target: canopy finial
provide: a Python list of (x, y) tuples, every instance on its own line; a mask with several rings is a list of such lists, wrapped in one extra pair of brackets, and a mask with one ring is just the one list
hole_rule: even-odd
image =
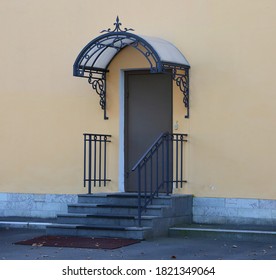
[(124, 30), (122, 30), (120, 26), (122, 25), (122, 24), (119, 19), (119, 15), (118, 17), (117, 15), (115, 23), (113, 24), (115, 27), (112, 31), (111, 28), (109, 28), (106, 30), (102, 30), (101, 33), (105, 33), (106, 31), (106, 33), (115, 32), (123, 32), (134, 31), (134, 29), (130, 28), (124, 28)]

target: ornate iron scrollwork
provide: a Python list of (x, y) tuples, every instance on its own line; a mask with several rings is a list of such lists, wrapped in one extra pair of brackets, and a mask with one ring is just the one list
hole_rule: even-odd
[(183, 95), (183, 102), (187, 110), (187, 112), (185, 116), (185, 118), (189, 118), (189, 68), (182, 67), (173, 65), (165, 64), (163, 64), (163, 71), (166, 72), (169, 70), (171, 72), (172, 78), (175, 82), (176, 84), (179, 88)]
[(189, 118), (189, 80), (188, 69), (184, 69), (185, 74), (181, 74), (177, 73), (178, 72), (174, 70), (172, 76), (173, 79), (176, 83), (180, 90), (183, 94), (183, 102), (187, 110), (187, 115), (186, 113), (185, 118)]
[(100, 97), (100, 101), (99, 103), (101, 107), (104, 111), (104, 118), (105, 120), (109, 118), (106, 115), (106, 73), (101, 71), (95, 71), (91, 70), (89, 74), (88, 82)]

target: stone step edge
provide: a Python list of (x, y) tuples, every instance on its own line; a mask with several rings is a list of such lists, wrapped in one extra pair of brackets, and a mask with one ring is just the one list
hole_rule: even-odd
[(130, 227), (114, 226), (110, 226), (92, 225), (72, 224), (52, 224), (47, 226), (47, 229), (55, 228), (66, 229), (75, 229), (94, 230), (103, 230), (122, 231), (139, 231), (150, 230), (153, 228), (149, 227)]
[[(101, 208), (99, 207), (106, 208), (135, 208), (137, 209), (139, 207), (132, 205), (127, 205), (109, 204), (99, 204), (91, 203), (93, 204), (87, 203), (75, 203), (73, 204), (68, 204), (68, 207), (84, 207), (97, 208), (95, 207)], [(171, 208), (170, 206), (166, 205), (149, 205), (148, 204), (147, 209), (158, 209), (167, 208)]]
[(188, 228), (182, 227), (173, 227), (168, 230), (170, 231), (188, 231), (207, 232), (223, 233), (227, 233), (246, 234), (265, 234), (276, 235), (276, 231), (269, 231), (263, 230), (265, 231), (259, 230), (247, 230), (229, 229), (221, 229), (203, 228), (196, 228), (186, 227)]
[[(58, 213), (57, 218), (94, 218), (113, 219), (122, 219), (137, 220), (138, 218), (138, 216), (130, 215), (119, 215), (113, 214), (115, 215), (103, 214), (91, 214), (73, 213), (69, 213), (67, 214), (59, 214)], [(153, 216), (141, 216), (141, 219), (148, 220), (160, 218), (160, 216), (156, 216), (152, 215)]]
[(50, 226), (54, 224), (52, 223), (34, 222), (24, 222), (6, 221), (0, 221), (0, 228), (19, 228), (36, 229), (46, 229), (47, 226)]
[[(118, 198), (138, 198), (138, 195), (134, 193), (135, 194), (129, 193), (97, 193), (93, 194), (79, 194), (78, 197), (85, 197), (89, 198), (91, 197), (104, 198), (108, 197), (113, 198), (111, 197)], [(154, 196), (154, 199), (170, 199), (180, 197), (187, 197), (191, 195), (176, 195), (178, 194), (170, 195), (162, 195), (162, 194), (158, 196)], [(151, 196), (142, 194), (141, 196), (142, 200), (146, 195), (146, 197), (150, 197)]]

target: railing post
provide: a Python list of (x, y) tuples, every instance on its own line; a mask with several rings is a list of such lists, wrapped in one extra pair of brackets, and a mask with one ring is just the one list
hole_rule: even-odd
[(88, 193), (91, 194), (91, 186), (92, 170), (92, 143), (91, 138), (92, 140), (92, 135), (89, 135), (89, 161), (88, 166), (89, 170), (87, 171), (89, 172), (88, 185), (89, 189), (88, 187)]
[(169, 142), (170, 138), (168, 133), (166, 137), (166, 141), (167, 157), (167, 161), (166, 159), (167, 165), (167, 173), (166, 171), (167, 179), (166, 177), (167, 181), (167, 194), (169, 193), (170, 181), (170, 140)]
[(86, 144), (87, 146), (86, 141), (86, 134), (84, 134), (84, 178), (83, 176), (84, 180), (83, 179), (84, 183), (84, 187), (86, 187)]
[(181, 152), (180, 150), (181, 162), (181, 168), (180, 166), (181, 170), (181, 179), (180, 177), (181, 183), (181, 189), (183, 186), (183, 142), (184, 138), (182, 134), (180, 137), (181, 146), (180, 148)]
[(156, 195), (159, 196), (159, 160), (158, 151), (158, 147), (156, 143)]
[(147, 161), (144, 166), (144, 199), (146, 202), (147, 190)]
[(96, 170), (97, 164), (96, 166), (97, 154), (97, 135), (94, 135), (94, 188), (96, 185), (96, 179), (97, 177)]
[(151, 150), (150, 161), (150, 192), (152, 195), (153, 191), (153, 161), (152, 152)]
[(107, 180), (106, 175), (106, 147), (107, 141), (107, 137), (105, 134), (104, 138), (105, 142), (104, 140), (104, 186), (106, 186), (106, 178)]
[(101, 163), (102, 159), (102, 135), (100, 135), (99, 138), (99, 170), (98, 175), (99, 173), (98, 177), (99, 175), (98, 179), (99, 177), (99, 187), (101, 187), (101, 180), (102, 182), (101, 177), (101, 169), (102, 161)]
[(162, 182), (164, 188), (165, 186), (164, 187), (165, 183), (165, 161), (164, 146), (164, 140), (165, 142), (164, 137), (161, 146), (162, 144), (162, 161), (161, 159), (162, 163)]
[(139, 164), (138, 169), (138, 223), (140, 228), (141, 226), (141, 213), (142, 212), (141, 205), (141, 168)]
[(179, 160), (178, 156), (179, 158), (178, 149), (178, 136), (177, 134), (175, 140), (173, 137), (173, 142), (175, 142), (175, 148), (176, 152), (175, 156), (176, 160), (176, 166), (175, 171), (176, 171), (175, 175), (176, 181), (176, 188), (178, 188), (179, 179), (178, 175), (179, 177), (178, 173), (179, 169), (178, 163), (179, 165)]

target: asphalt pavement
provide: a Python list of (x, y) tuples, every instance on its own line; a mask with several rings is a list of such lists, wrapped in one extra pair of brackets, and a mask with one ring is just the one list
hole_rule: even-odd
[(244, 240), (240, 241), (233, 239), (228, 239), (209, 237), (184, 237), (178, 238), (166, 237), (143, 241), (139, 243), (113, 250), (99, 249), (91, 249), (69, 248), (39, 246), (17, 245), (13, 244), (16, 242), (29, 239), (40, 236), (45, 235), (45, 229), (27, 228), (7, 228), (0, 228), (0, 260), (175, 260), (173, 259), (182, 260), (276, 260), (276, 241), (270, 240), (260, 242), (248, 241)]

